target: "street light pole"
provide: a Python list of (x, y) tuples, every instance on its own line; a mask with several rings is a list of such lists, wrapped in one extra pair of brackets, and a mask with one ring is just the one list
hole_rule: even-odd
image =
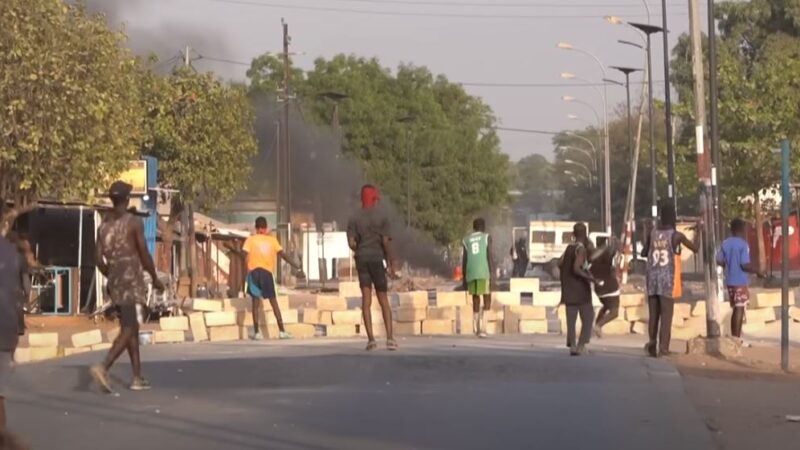
[(656, 166), (655, 135), (655, 128), (653, 106), (653, 91), (652, 62), (651, 53), (652, 55), (651, 36), (653, 34), (662, 31), (662, 28), (648, 24), (630, 23), (630, 25), (642, 31), (646, 35), (648, 75), (648, 119), (649, 137), (651, 192), (651, 213), (654, 220), (658, 214), (658, 209), (657, 204), (658, 200)]
[[(610, 162), (610, 143), (609, 136), (607, 83), (603, 83), (604, 111), (604, 169), (603, 173), (604, 189), (604, 226), (606, 233), (611, 234), (611, 215)], [(584, 50), (575, 47), (567, 43), (559, 43), (558, 48), (575, 51), (591, 57), (597, 63), (601, 70), (604, 79), (607, 78), (606, 68), (602, 61), (593, 54)]]
[(711, 170), (711, 176), (714, 213), (716, 228), (716, 235), (721, 241), (723, 234), (723, 229), (720, 211), (719, 181), (720, 173), (720, 154), (718, 120), (718, 97), (717, 74), (716, 36), (715, 7), (714, 0), (708, 0), (708, 6), (707, 10), (708, 18), (709, 74), (710, 124), (709, 135), (711, 146), (712, 165)]

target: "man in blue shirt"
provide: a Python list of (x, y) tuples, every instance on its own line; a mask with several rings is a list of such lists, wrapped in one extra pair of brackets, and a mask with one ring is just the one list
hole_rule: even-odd
[(750, 261), (749, 246), (745, 239), (746, 229), (746, 223), (741, 219), (736, 218), (730, 224), (731, 236), (724, 241), (717, 255), (717, 264), (725, 268), (725, 282), (728, 292), (729, 301), (733, 309), (731, 321), (731, 335), (741, 339), (742, 324), (745, 310), (750, 298), (748, 287), (749, 283), (748, 273), (754, 274), (764, 278), (764, 272), (754, 268)]

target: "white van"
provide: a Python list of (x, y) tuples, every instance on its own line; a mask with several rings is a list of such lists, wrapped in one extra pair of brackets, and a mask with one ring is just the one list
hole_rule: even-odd
[[(543, 268), (545, 272), (558, 279), (558, 261), (568, 246), (573, 240), (573, 228), (576, 222), (572, 221), (530, 221), (528, 229), (528, 251), (530, 263), (533, 267), (539, 266)], [(589, 237), (597, 247), (603, 239), (610, 236), (606, 233), (590, 233)]]

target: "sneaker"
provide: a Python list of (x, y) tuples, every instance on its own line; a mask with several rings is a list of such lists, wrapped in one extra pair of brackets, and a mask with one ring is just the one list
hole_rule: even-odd
[(143, 378), (135, 378), (129, 388), (130, 390), (135, 391), (141, 391), (150, 390), (151, 386), (149, 382)]
[(488, 338), (488, 334), (484, 331), (482, 331), (478, 333), (478, 337), (481, 338)]
[(95, 381), (102, 390), (106, 393), (112, 393), (113, 391), (112, 387), (111, 387), (107, 372), (101, 365), (95, 365), (90, 368), (90, 374)]
[(376, 349), (377, 349), (377, 345), (376, 341), (372, 340), (373, 341), (369, 341), (366, 347), (366, 351), (372, 351)]
[(279, 339), (286, 340), (291, 339), (294, 337), (289, 333), (284, 331), (279, 333)]
[(252, 335), (251, 336), (251, 340), (258, 341), (260, 341), (264, 339), (263, 334), (259, 331)]

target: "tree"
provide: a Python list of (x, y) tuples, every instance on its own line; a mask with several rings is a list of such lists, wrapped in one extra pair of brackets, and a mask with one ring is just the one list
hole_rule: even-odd
[(250, 169), (250, 158), (254, 156), (257, 150), (253, 128), (253, 111), (243, 88), (223, 85), (210, 74), (198, 74), (191, 68), (181, 67), (165, 78), (149, 72), (143, 73), (140, 82), (144, 90), (143, 102), (147, 113), (144, 117), (145, 138), (142, 143), (142, 152), (156, 157), (159, 162), (159, 185), (179, 190), (179, 200), (173, 202), (168, 223), (169, 231), (165, 240), (168, 249), (171, 245), (172, 230), (185, 206), (190, 205), (201, 210), (209, 210), (226, 200), (245, 187)]
[[(313, 69), (303, 74), (292, 70), (292, 87), (302, 107), (315, 124), (330, 124), (333, 107), (323, 94), (333, 92), (344, 94), (348, 98), (339, 105), (339, 119), (343, 132), (343, 154), (357, 161), (367, 181), (377, 184), (400, 211), (410, 214), (412, 224), (427, 233), (442, 245), (457, 241), (467, 228), (472, 215), (490, 207), (506, 204), (509, 185), (507, 157), (500, 152), (499, 140), (494, 130), (495, 119), (488, 106), (442, 76), (435, 76), (425, 68), (402, 64), (394, 74), (375, 59), (339, 55), (329, 60), (317, 59)], [(282, 62), (272, 58), (256, 58), (249, 73), (252, 93), (273, 93), (283, 75)], [(410, 197), (407, 183), (410, 166)]]
[(122, 46), (124, 35), (108, 29), (102, 16), (89, 16), (81, 7), (65, 4), (59, 0), (4, 0), (0, 5), (0, 104), (4, 106), (0, 112), (0, 233), (4, 234), (18, 215), (35, 207), (41, 198), (85, 200), (100, 189), (105, 188), (111, 178), (125, 169), (129, 161), (137, 155), (138, 123), (141, 114), (136, 79), (136, 61)]
[(513, 167), (515, 187), (521, 194), (516, 206), (532, 213), (555, 212), (556, 207), (553, 192), (556, 188), (556, 177), (554, 165), (541, 154), (533, 154), (522, 158)]

